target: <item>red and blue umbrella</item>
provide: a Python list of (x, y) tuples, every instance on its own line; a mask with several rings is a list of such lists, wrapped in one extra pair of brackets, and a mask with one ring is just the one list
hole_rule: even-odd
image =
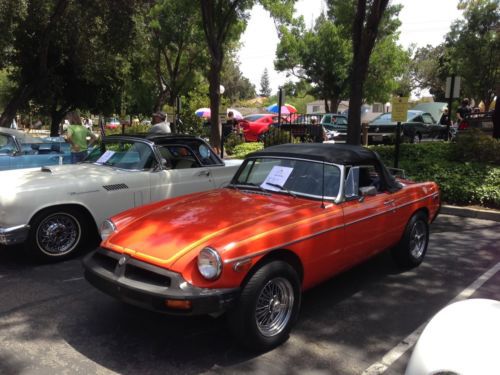
[(211, 114), (211, 112), (210, 108), (200, 108), (195, 111), (195, 115), (199, 117), (208, 118), (210, 118)]
[[(295, 113), (298, 111), (297, 110), (293, 105), (284, 103), (286, 104), (281, 106), (281, 113), (284, 114), (288, 114)], [(277, 103), (276, 103), (272, 105), (268, 107), (267, 106), (267, 111), (274, 113), (279, 113), (279, 107)]]
[[(195, 114), (196, 116), (204, 118), (210, 118), (211, 116), (211, 112), (210, 108), (201, 108), (197, 110), (196, 109)], [(229, 107), (226, 111), (226, 116), (229, 111), (232, 111), (235, 119), (239, 120), (243, 118), (243, 115), (238, 111), (234, 109), (230, 108)]]

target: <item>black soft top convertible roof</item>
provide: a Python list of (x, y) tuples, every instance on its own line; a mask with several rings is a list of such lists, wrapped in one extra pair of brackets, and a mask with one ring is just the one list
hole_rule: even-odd
[(252, 153), (247, 157), (257, 157), (272, 156), (298, 158), (331, 163), (347, 165), (362, 164), (366, 163), (371, 164), (378, 159), (377, 154), (370, 150), (360, 146), (341, 144), (315, 143), (305, 143), (301, 144), (284, 144), (270, 147), (263, 150)]
[(246, 158), (275, 157), (285, 157), (301, 159), (346, 165), (376, 165), (380, 168), (387, 190), (392, 192), (400, 189), (401, 186), (388, 171), (380, 159), (377, 153), (361, 146), (342, 144), (316, 143), (303, 143), (301, 144), (285, 144), (274, 146), (249, 154)]

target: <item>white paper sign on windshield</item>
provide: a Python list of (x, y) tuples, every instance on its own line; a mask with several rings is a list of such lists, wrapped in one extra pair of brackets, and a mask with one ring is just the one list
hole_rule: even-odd
[(96, 160), (96, 163), (103, 164), (107, 162), (115, 153), (115, 151), (107, 150), (102, 154), (98, 160)]
[(274, 166), (271, 170), (269, 174), (261, 185), (261, 187), (268, 190), (278, 191), (282, 190), (279, 187), (270, 185), (271, 184), (281, 186), (283, 187), (293, 170), (294, 169), (290, 167)]

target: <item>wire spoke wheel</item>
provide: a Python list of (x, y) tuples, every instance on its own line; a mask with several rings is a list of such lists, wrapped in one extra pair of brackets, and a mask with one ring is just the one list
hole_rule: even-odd
[(36, 242), (40, 250), (48, 256), (60, 256), (65, 255), (75, 249), (80, 240), (82, 232), (80, 224), (76, 218), (68, 213), (62, 212), (58, 212), (48, 216), (41, 221), (36, 230)]
[(286, 278), (279, 277), (269, 280), (263, 287), (258, 297), (255, 312), (255, 317), (258, 330), (263, 336), (270, 337), (274, 336), (282, 332), (287, 325), (292, 315), (294, 303), (294, 292), (292, 284)]
[(427, 233), (425, 223), (421, 221), (416, 221), (413, 226), (410, 233), (410, 243), (409, 241), (410, 249), (410, 253), (415, 259), (419, 259), (423, 254), (425, 250), (427, 238)]

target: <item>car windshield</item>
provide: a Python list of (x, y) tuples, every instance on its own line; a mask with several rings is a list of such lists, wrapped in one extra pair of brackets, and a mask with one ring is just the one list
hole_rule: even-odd
[(141, 142), (112, 140), (104, 142), (94, 148), (85, 160), (86, 162), (115, 167), (123, 169), (138, 170), (150, 169), (154, 166), (155, 160), (152, 148), (147, 144)]
[[(372, 124), (378, 124), (389, 123), (393, 122), (391, 116), (393, 115), (389, 112), (381, 115), (372, 122)], [(412, 111), (408, 111), (407, 114), (407, 121), (409, 122), (420, 113), (418, 112)]]
[(339, 193), (340, 179), (340, 169), (335, 165), (312, 161), (282, 158), (255, 158), (257, 159), (247, 159), (233, 181), (233, 185), (262, 189), (269, 191), (319, 198), (323, 196), (331, 199), (335, 199)]

